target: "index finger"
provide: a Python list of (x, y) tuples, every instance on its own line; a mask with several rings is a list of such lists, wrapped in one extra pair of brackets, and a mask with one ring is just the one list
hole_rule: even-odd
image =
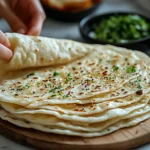
[(40, 0), (33, 0), (30, 5), (31, 7), (30, 6), (31, 12), (31, 19), (29, 23), (29, 31), (26, 33), (29, 35), (39, 35), (42, 29), (43, 23), (46, 17), (43, 9), (39, 1)]

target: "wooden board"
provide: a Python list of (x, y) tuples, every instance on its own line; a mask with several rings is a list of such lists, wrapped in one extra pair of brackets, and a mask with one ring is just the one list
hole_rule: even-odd
[(23, 144), (33, 146), (41, 149), (62, 150), (113, 150), (117, 150), (130, 149), (141, 145), (150, 142), (150, 119), (143, 122), (141, 123), (136, 126), (119, 130), (111, 134), (102, 137), (90, 138), (75, 137), (59, 135), (46, 133), (31, 129), (26, 129), (15, 126), (5, 121), (0, 120), (0, 134), (1, 134), (11, 139)]

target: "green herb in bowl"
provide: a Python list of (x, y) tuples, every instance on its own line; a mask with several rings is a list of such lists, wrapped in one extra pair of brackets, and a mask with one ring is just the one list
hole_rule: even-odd
[(127, 43), (136, 40), (141, 39), (150, 35), (150, 22), (138, 15), (131, 14), (129, 15), (114, 15), (107, 17), (102, 18), (99, 23), (96, 26), (94, 29), (94, 33), (93, 37), (96, 39), (110, 42), (111, 43)]

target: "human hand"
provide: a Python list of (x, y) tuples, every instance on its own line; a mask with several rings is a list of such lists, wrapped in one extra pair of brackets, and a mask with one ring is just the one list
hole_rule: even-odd
[(11, 50), (9, 49), (10, 45), (10, 44), (5, 34), (1, 31), (0, 32), (0, 58), (7, 60), (10, 60), (13, 54)]
[(45, 19), (45, 14), (43, 10), (39, 1), (40, 0), (0, 0), (0, 16), (6, 20), (9, 24), (11, 28), (14, 32), (31, 35), (39, 35), (41, 31), (43, 23)]

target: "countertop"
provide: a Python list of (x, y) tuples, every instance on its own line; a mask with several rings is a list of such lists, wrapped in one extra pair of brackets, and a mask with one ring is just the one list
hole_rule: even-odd
[[(78, 26), (79, 22), (71, 23), (65, 23), (53, 20), (54, 19), (47, 18), (47, 20), (45, 21), (43, 29), (41, 35), (44, 36), (57, 38), (74, 39), (72, 40), (82, 41), (79, 31)], [(143, 8), (146, 8), (141, 6), (140, 6), (138, 2), (141, 1), (146, 3), (148, 1), (146, 0), (133, 0), (135, 1), (129, 0), (104, 0), (104, 2), (99, 7), (97, 11), (93, 13), (102, 13), (116, 11), (131, 11), (140, 13), (148, 16), (149, 12), (150, 14), (149, 10)], [(4, 137), (0, 135), (0, 150), (32, 150), (32, 149), (21, 145), (9, 140)], [(5, 32), (10, 32), (10, 29), (8, 25), (4, 20), (0, 19), (0, 29)], [(150, 150), (150, 144), (148, 144), (146, 145), (135, 149), (138, 150)], [(142, 45), (142, 48), (143, 46), (145, 50), (144, 51), (150, 55), (150, 45)]]

